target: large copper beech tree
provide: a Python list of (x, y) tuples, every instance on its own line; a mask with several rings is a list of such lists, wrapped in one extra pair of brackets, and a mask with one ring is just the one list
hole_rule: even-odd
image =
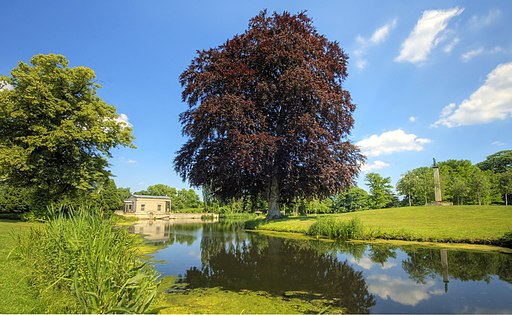
[(268, 15), (264, 10), (259, 15), (250, 20), (249, 29), (241, 35), (237, 35), (220, 46), (208, 50), (198, 51), (197, 56), (180, 76), (180, 81), (184, 89), (182, 96), (189, 108), (180, 115), (184, 135), (190, 137), (175, 157), (175, 168), (183, 179), (188, 179), (192, 185), (208, 187), (211, 192), (222, 198), (246, 196), (267, 196), (269, 204), (268, 219), (280, 217), (279, 205), (290, 201), (297, 197), (329, 196), (346, 188), (352, 184), (364, 158), (358, 149), (347, 138), (354, 123), (352, 114), (355, 109), (348, 91), (342, 87), (347, 74), (347, 56), (336, 42), (331, 42), (317, 32), (310, 19), (303, 13), (292, 15), (288, 13)]

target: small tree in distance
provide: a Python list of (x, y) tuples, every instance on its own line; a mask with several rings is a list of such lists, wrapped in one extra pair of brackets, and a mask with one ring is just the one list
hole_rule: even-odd
[(383, 178), (380, 174), (371, 172), (373, 173), (368, 173), (365, 177), (365, 182), (370, 189), (369, 195), (370, 195), (369, 199), (370, 207), (373, 209), (378, 209), (383, 208), (387, 206), (392, 203), (393, 197), (391, 181), (390, 177)]
[(347, 138), (354, 123), (352, 113), (355, 109), (348, 91), (343, 88), (343, 83), (347, 76), (347, 56), (336, 42), (331, 42), (317, 32), (309, 18), (303, 13), (292, 15), (286, 12), (270, 16), (264, 11), (251, 20), (247, 31), (228, 40), (222, 46), (199, 52), (190, 65), (180, 76), (180, 82), (184, 88), (182, 98), (190, 106), (180, 117), (184, 134), (190, 138), (182, 147), (174, 161), (177, 172), (194, 186), (208, 186), (211, 192), (224, 199), (245, 196), (264, 196), (268, 198), (269, 210), (267, 218), (271, 219), (280, 217), (280, 204), (292, 201), (296, 197), (322, 197), (332, 195), (350, 186), (358, 172), (360, 163), (364, 159), (359, 150)]

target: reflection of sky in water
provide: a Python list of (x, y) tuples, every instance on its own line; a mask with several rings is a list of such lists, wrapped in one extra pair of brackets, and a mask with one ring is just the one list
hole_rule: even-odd
[(197, 237), (190, 246), (185, 243), (183, 244), (176, 242), (170, 246), (158, 251), (153, 255), (153, 259), (160, 261), (165, 261), (165, 263), (159, 263), (155, 264), (157, 270), (163, 274), (170, 275), (184, 275), (187, 269), (194, 267), (201, 268), (201, 229), (198, 229), (198, 231), (194, 233)]
[[(493, 277), (488, 285), (485, 281), (463, 281), (450, 278), (448, 285), (448, 292), (445, 292), (442, 275), (426, 278), (424, 283), (419, 283), (409, 277), (402, 267), (402, 261), (407, 260), (409, 256), (404, 252), (397, 249), (393, 251), (397, 254), (397, 258), (390, 258), (382, 264), (374, 262), (369, 258), (369, 247), (362, 258), (357, 258), (347, 253), (338, 253), (337, 257), (339, 261), (347, 260), (354, 269), (362, 271), (370, 293), (374, 295), (377, 303), (371, 310), (372, 313), (467, 313), (486, 314), (493, 313), (510, 314), (512, 309), (512, 284), (499, 280), (497, 276)], [(508, 305), (504, 307), (496, 304), (501, 304), (508, 301)]]
[[(378, 262), (372, 261), (372, 251), (370, 246), (361, 245), (365, 248), (361, 255), (353, 255), (339, 250), (334, 252), (338, 262), (347, 262), (356, 271), (362, 272), (369, 293), (374, 296), (376, 303), (371, 309), (371, 313), (512, 313), (512, 284), (499, 279), (499, 276), (489, 275), (489, 282), (474, 280), (462, 281), (450, 276), (448, 286), (448, 292), (445, 292), (445, 285), (442, 274), (436, 272), (427, 274), (422, 282), (418, 282), (403, 269), (407, 261), (411, 259), (405, 250), (397, 249), (388, 250), (392, 253)], [(174, 243), (156, 253), (153, 257), (157, 262), (164, 259), (165, 263), (157, 263), (156, 267), (162, 274), (171, 275), (184, 275), (187, 270), (193, 267), (201, 269), (201, 244), (203, 229), (199, 227), (195, 230), (182, 231), (176, 230), (171, 230), (171, 239), (178, 234), (194, 236), (193, 241), (188, 238), (182, 238), (181, 244), (176, 236)], [(225, 247), (235, 243), (235, 239), (232, 234), (224, 234)], [(438, 266), (442, 266), (438, 250), (433, 249), (429, 251), (436, 253), (434, 261)], [(249, 246), (249, 242), (246, 235), (242, 233), (237, 241), (244, 242)], [(449, 267), (455, 268), (454, 261), (449, 260)], [(210, 231), (209, 233), (222, 233), (219, 231)], [(233, 266), (226, 266), (227, 271)], [(290, 253), (280, 253), (286, 255)]]

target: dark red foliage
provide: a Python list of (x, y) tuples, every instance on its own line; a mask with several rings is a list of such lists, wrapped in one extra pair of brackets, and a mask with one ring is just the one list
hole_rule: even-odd
[(269, 15), (264, 11), (250, 21), (248, 30), (241, 35), (237, 35), (219, 47), (200, 52), (179, 78), (184, 90), (182, 96), (190, 108), (180, 115), (184, 135), (190, 138), (179, 151), (174, 164), (182, 178), (197, 186), (208, 185), (219, 197), (228, 198), (246, 195), (270, 194), (273, 180), (277, 185), (278, 202), (287, 202), (296, 197), (329, 196), (351, 185), (364, 158), (358, 149), (347, 138), (354, 123), (352, 113), (355, 109), (348, 91), (343, 89), (343, 82), (347, 75), (347, 56), (336, 42), (329, 42), (325, 37), (318, 34), (309, 18), (303, 13), (292, 15), (288, 13)]

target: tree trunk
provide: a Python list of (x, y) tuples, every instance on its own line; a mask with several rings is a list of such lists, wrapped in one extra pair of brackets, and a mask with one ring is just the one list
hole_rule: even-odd
[(411, 192), (409, 192), (409, 206), (411, 207), (412, 206), (411, 197)]
[(272, 180), (270, 188), (269, 198), (268, 205), (269, 207), (266, 219), (269, 220), (277, 219), (282, 217), (279, 207), (279, 200), (280, 194), (279, 189), (279, 185), (276, 177), (273, 177)]
[(509, 194), (505, 193), (505, 205), (508, 206), (508, 196), (507, 195)]

